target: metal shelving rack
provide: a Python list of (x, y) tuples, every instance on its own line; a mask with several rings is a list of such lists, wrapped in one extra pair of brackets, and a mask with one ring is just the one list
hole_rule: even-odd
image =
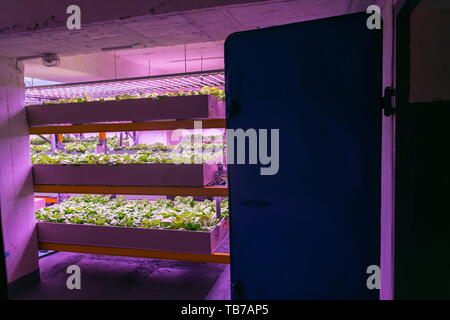
[[(160, 92), (197, 89), (203, 86), (209, 86), (224, 87), (224, 81), (223, 70), (213, 70), (215, 71), (178, 74), (138, 78), (113, 80), (98, 82), (91, 82), (46, 86), (30, 87), (26, 88), (26, 100), (32, 101), (76, 97), (82, 97), (85, 92), (95, 98), (123, 94), (131, 94), (146, 91)], [(79, 185), (34, 185), (34, 191), (41, 193), (72, 193), (95, 194), (161, 195), (172, 196), (198, 196), (225, 197), (229, 194), (227, 186), (183, 187), (135, 186), (117, 186), (97, 185), (93, 186)], [(230, 264), (230, 253), (199, 254), (181, 253), (136, 249), (65, 244), (39, 242), (39, 249), (85, 253), (177, 260), (226, 264)], [(171, 121), (154, 121), (142, 122), (60, 125), (29, 127), (29, 133), (34, 135), (45, 134), (82, 133), (163, 130), (187, 129), (194, 128), (194, 120), (173, 120)], [(226, 124), (225, 119), (202, 119), (202, 128), (225, 128)]]

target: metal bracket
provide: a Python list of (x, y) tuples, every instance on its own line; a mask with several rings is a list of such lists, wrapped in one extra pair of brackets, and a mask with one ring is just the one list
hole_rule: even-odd
[(222, 176), (224, 171), (224, 167), (222, 163), (218, 163), (217, 166), (217, 171), (215, 171), (214, 178), (214, 184), (216, 185), (220, 185), (222, 182)]
[(209, 182), (206, 186), (215, 186), (224, 185), (226, 184), (222, 179), (223, 174), (224, 176), (224, 166), (222, 163), (218, 163), (217, 165), (217, 169), (214, 173), (213, 181)]
[[(223, 173), (224, 175), (224, 166), (222, 163), (218, 163), (217, 165), (217, 169), (214, 174), (214, 181), (210, 184), (213, 185), (221, 185), (223, 184), (222, 177)], [(213, 197), (216, 207), (216, 216), (219, 220), (221, 217), (221, 203), (222, 197)]]
[(50, 144), (51, 144), (51, 140), (50, 140), (46, 138), (42, 135), (38, 135), (38, 137)]
[(58, 139), (56, 134), (51, 134), (50, 138), (52, 150), (51, 151), (53, 155), (57, 150), (58, 152)]
[(216, 209), (216, 215), (217, 219), (221, 219), (221, 203), (222, 197), (214, 197), (213, 200), (214, 198)]

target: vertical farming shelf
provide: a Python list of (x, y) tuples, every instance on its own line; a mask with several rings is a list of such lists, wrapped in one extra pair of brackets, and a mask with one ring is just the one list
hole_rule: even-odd
[(228, 197), (228, 188), (225, 186), (197, 187), (173, 187), (151, 186), (117, 186), (95, 185), (85, 186), (87, 185), (52, 185), (34, 184), (34, 192), (47, 193), (63, 193), (86, 194), (112, 194), (135, 195), (155, 195), (178, 196), (188, 196), (211, 197)]
[[(27, 107), (30, 134), (46, 134), (162, 130), (187, 129), (194, 128), (194, 121), (198, 118), (202, 118), (202, 128), (224, 128), (225, 124), (223, 103), (219, 103), (209, 96), (188, 96), (170, 97), (158, 100), (146, 99), (134, 99), (119, 101), (103, 101)], [(99, 194), (118, 194), (184, 196), (209, 196), (220, 197), (227, 196), (227, 186), (208, 187), (214, 180), (217, 164), (187, 164), (150, 163), (146, 164), (127, 164), (115, 166), (88, 164), (74, 166), (68, 165), (33, 165), (34, 188), (36, 192)], [(151, 228), (136, 228), (41, 222), (38, 223), (38, 237), (40, 249), (142, 257), (220, 263), (229, 263), (229, 254), (214, 252), (228, 233), (228, 221), (225, 217), (210, 231), (166, 230)]]
[(217, 164), (184, 164), (162, 163), (152, 163), (150, 164), (138, 164), (108, 165), (84, 164), (75, 166), (65, 165), (43, 164), (33, 165), (33, 179), (35, 184), (52, 185), (97, 185), (101, 184), (111, 186), (191, 186), (196, 187), (205, 186), (214, 181), (215, 173), (217, 170)]
[(107, 132), (132, 131), (172, 130), (181, 129), (194, 129), (196, 121), (201, 120), (202, 126), (203, 129), (214, 128), (223, 128), (227, 125), (225, 119), (220, 118), (216, 119), (181, 120), (161, 121), (141, 122), (119, 123), (106, 123), (77, 125), (59, 125), (41, 126), (29, 127), (29, 134), (50, 134), (73, 133), (84, 133)]
[(215, 97), (208, 95), (198, 95), (196, 96), (189, 96), (167, 97), (157, 100), (149, 98), (134, 99), (110, 101), (99, 101), (76, 103), (67, 103), (55, 105), (32, 105), (26, 107), (29, 125), (33, 127), (38, 126), (57, 124), (84, 124), (100, 122), (131, 121), (148, 121), (174, 119), (188, 119), (223, 118), (225, 113), (224, 101), (218, 101)]
[(162, 259), (186, 261), (207, 263), (230, 264), (230, 257), (229, 253), (223, 253), (215, 252), (212, 254), (206, 254), (184, 253), (166, 251), (148, 250), (125, 248), (104, 247), (96, 246), (70, 245), (72, 244), (53, 243), (39, 242), (39, 249), (43, 250), (64, 251), (69, 252), (86, 253), (104, 255), (123, 256), (156, 259)]

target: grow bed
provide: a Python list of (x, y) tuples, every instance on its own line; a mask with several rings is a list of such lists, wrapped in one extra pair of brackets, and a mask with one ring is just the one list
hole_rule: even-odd
[(178, 197), (173, 200), (158, 200), (153, 203), (143, 200), (126, 201), (122, 198), (110, 201), (108, 197), (94, 196), (83, 196), (72, 199), (55, 206), (38, 210), (36, 214), (38, 221), (38, 242), (90, 246), (152, 250), (206, 254), (212, 254), (228, 234), (228, 221), (226, 217), (227, 208), (223, 219), (217, 219), (215, 211), (215, 204), (210, 201), (199, 202), (193, 201), (191, 197), (182, 198)]
[(223, 151), (219, 149), (217, 153), (203, 152), (196, 150), (182, 150), (184, 152), (139, 150), (137, 153), (129, 153), (117, 154), (100, 152), (102, 153), (70, 153), (58, 151), (53, 153), (39, 152), (32, 152), (32, 164), (59, 164), (68, 165), (91, 164), (107, 164), (111, 165), (124, 164), (162, 163), (200, 163), (211, 162), (223, 155)]
[(218, 101), (215, 96), (207, 95), (198, 95), (196, 96), (181, 96), (167, 97), (159, 99), (144, 98), (121, 100), (83, 102), (75, 103), (62, 103), (55, 105), (31, 105), (26, 107), (28, 122), (31, 127), (36, 126), (63, 124), (83, 124), (117, 122), (142, 121), (182, 119), (224, 118), (225, 114), (225, 106), (224, 101)]
[(226, 236), (228, 232), (228, 220), (225, 218), (215, 227), (210, 231), (169, 230), (105, 226), (69, 224), (42, 222), (38, 222), (37, 226), (39, 242), (65, 244), (134, 249), (166, 251), (205, 254), (210, 254), (214, 253)]
[(196, 187), (205, 186), (214, 181), (214, 176), (217, 169), (217, 164), (184, 164), (162, 163), (151, 163), (147, 164), (96, 165), (94, 164), (68, 165), (37, 164), (32, 167), (34, 185), (95, 185), (118, 186), (198, 186)]

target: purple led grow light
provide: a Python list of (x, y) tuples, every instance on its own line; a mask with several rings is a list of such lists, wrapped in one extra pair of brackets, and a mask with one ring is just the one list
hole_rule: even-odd
[(136, 94), (142, 92), (155, 92), (160, 93), (169, 91), (190, 90), (195, 90), (205, 86), (209, 86), (222, 88), (225, 84), (225, 78), (222, 70), (216, 70), (214, 71), (189, 73), (139, 78), (112, 80), (97, 82), (90, 82), (29, 87), (26, 90), (26, 101), (33, 101), (77, 97), (82, 97), (86, 93), (95, 98), (105, 97), (123, 94)]

